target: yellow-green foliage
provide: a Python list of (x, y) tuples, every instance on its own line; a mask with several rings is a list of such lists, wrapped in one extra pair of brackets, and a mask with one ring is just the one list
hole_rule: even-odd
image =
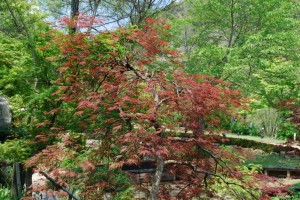
[(1, 144), (0, 145), (0, 161), (3, 161), (8, 163), (17, 162), (21, 162), (27, 159), (30, 155), (30, 149), (28, 145), (25, 140), (13, 139), (15, 140), (8, 140)]
[(218, 191), (216, 195), (220, 197), (223, 197), (234, 200), (247, 199), (258, 199), (261, 195), (261, 191), (258, 189), (254, 187), (249, 187), (244, 184), (248, 182), (248, 183), (253, 181), (253, 177), (250, 174), (255, 173), (260, 169), (256, 168), (255, 169), (255, 170), (251, 169), (251, 170), (244, 166), (240, 166), (242, 167), (239, 167), (239, 171), (246, 175), (243, 176), (243, 180), (239, 180), (234, 178), (225, 177), (220, 174), (220, 177), (214, 177), (213, 180), (214, 184), (210, 186), (214, 191)]
[(11, 199), (10, 196), (10, 190), (8, 188), (4, 188), (0, 187), (0, 199), (3, 200), (10, 200)]

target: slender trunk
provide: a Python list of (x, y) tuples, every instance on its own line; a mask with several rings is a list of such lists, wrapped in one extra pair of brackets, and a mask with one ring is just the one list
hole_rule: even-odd
[[(27, 43), (28, 47), (31, 51), (31, 54), (34, 65), (37, 69), (40, 65), (38, 55), (35, 45), (29, 30), (27, 26), (23, 20), (23, 16), (22, 15), (19, 11), (18, 9), (13, 9), (10, 4), (7, 0), (5, 0), (6, 6), (10, 13), (14, 24), (16, 28), (19, 32), (20, 33), (26, 37), (29, 42)], [(35, 92), (37, 88), (38, 78), (35, 78), (34, 86), (34, 90)]]
[(199, 117), (198, 120), (198, 129), (199, 133), (204, 133), (205, 127), (205, 123), (202, 118), (203, 117)]
[(15, 173), (16, 177), (14, 178), (16, 178), (17, 192), (19, 197), (20, 197), (22, 193), (22, 189), (21, 176), (21, 172), (20, 163), (16, 162), (18, 163), (15, 163), (15, 171), (16, 175)]
[[(101, 1), (102, 0), (95, 0), (91, 1), (91, 0), (88, 2), (90, 3), (90, 7), (92, 11), (92, 18), (95, 18), (97, 14), (97, 10)], [(92, 21), (90, 21), (90, 25), (87, 32), (90, 33), (94, 22)]]
[(230, 13), (231, 21), (230, 34), (229, 38), (228, 47), (231, 48), (232, 46), (233, 39), (234, 33), (235, 30), (233, 29), (235, 28), (234, 25), (235, 21), (234, 23), (234, 10), (233, 12), (235, 2), (233, 1), (235, 0), (231, 0), (231, 6), (230, 10), (231, 8)]
[(20, 163), (16, 162), (13, 165), (13, 170), (11, 186), (11, 198), (14, 199), (19, 199), (21, 197), (22, 193), (22, 189), (21, 176)]
[(40, 171), (40, 175), (41, 174), (47, 178), (47, 180), (48, 180), (54, 185), (58, 188), (67, 193), (69, 197), (70, 198), (76, 200), (81, 200), (78, 197), (74, 196), (75, 195), (66, 188), (59, 183), (54, 179), (50, 177), (47, 173)]
[(153, 178), (151, 191), (150, 192), (150, 199), (152, 200), (156, 200), (158, 199), (157, 196), (159, 190), (159, 186), (160, 184), (163, 171), (164, 167), (164, 161), (162, 157), (161, 156), (157, 156), (156, 159), (157, 167), (156, 165), (156, 170), (155, 174)]
[(71, 3), (71, 17), (73, 21), (73, 25), (74, 26), (70, 27), (70, 33), (75, 33), (77, 29), (77, 18), (79, 14), (79, 0), (72, 0)]

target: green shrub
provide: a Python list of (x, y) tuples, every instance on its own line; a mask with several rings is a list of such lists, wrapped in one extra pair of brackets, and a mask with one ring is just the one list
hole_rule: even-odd
[(117, 195), (113, 197), (113, 200), (123, 200), (134, 199), (134, 192), (133, 188), (130, 188), (130, 187), (126, 189), (117, 193)]
[(294, 150), (299, 152), (299, 150), (295, 148), (288, 146), (275, 145), (258, 142), (256, 141), (239, 138), (229, 138), (229, 141), (223, 143), (223, 144), (228, 145), (235, 145), (240, 146), (246, 148), (260, 149), (264, 151), (269, 153), (274, 152), (280, 153), (282, 151), (290, 151)]
[(4, 187), (0, 187), (0, 199), (3, 200), (10, 200), (11, 199), (10, 196), (10, 190), (9, 189)]
[(260, 132), (258, 131), (257, 130), (254, 126), (249, 126), (242, 124), (238, 123), (234, 123), (232, 124), (230, 129), (232, 133), (234, 133), (243, 135), (260, 136)]
[(293, 185), (290, 187), (288, 187), (288, 191), (289, 190), (293, 193), (291, 194), (286, 195), (288, 196), (282, 197), (273, 197), (272, 200), (299, 200), (300, 198), (300, 193), (299, 189), (300, 185), (300, 181), (299, 183), (297, 183)]
[(0, 161), (7, 162), (5, 163), (21, 162), (27, 159), (30, 155), (31, 150), (28, 145), (26, 141), (21, 139), (15, 139), (13, 140), (7, 140), (3, 143), (0, 143), (0, 153), (1, 151), (0, 157)]
[(282, 123), (282, 126), (281, 124), (280, 128), (277, 133), (277, 138), (282, 139), (293, 139), (294, 133), (297, 133), (298, 132), (293, 124), (286, 122), (288, 123)]

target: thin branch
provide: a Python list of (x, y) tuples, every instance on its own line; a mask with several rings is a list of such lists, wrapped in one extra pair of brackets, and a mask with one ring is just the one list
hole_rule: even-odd
[(79, 198), (75, 196), (66, 188), (59, 184), (56, 180), (51, 177), (46, 173), (42, 171), (39, 172), (39, 173), (46, 177), (50, 182), (60, 189), (67, 193), (69, 196), (70, 197), (76, 200), (80, 200)]
[[(241, 187), (244, 191), (248, 192), (254, 199), (258, 199), (251, 191), (244, 186), (244, 185), (233, 182), (230, 182), (224, 179), (222, 176), (212, 172), (205, 170), (201, 170), (196, 168), (198, 167), (196, 165), (191, 163), (192, 162), (182, 161), (171, 160), (167, 160), (163, 163), (167, 164), (171, 164), (184, 165), (189, 167), (196, 173), (204, 173), (207, 178), (210, 174), (210, 176), (214, 176), (219, 178), (227, 185), (230, 190), (235, 193), (236, 196), (238, 196), (238, 195), (235, 190), (230, 187), (230, 185), (233, 185)], [(205, 181), (205, 185), (207, 185), (206, 180), (203, 181)]]

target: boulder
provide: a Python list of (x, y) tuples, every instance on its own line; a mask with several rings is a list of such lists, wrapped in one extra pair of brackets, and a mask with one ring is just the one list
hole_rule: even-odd
[(10, 109), (9, 104), (6, 98), (0, 96), (0, 141), (4, 139), (9, 133), (11, 128), (12, 120), (12, 114)]

